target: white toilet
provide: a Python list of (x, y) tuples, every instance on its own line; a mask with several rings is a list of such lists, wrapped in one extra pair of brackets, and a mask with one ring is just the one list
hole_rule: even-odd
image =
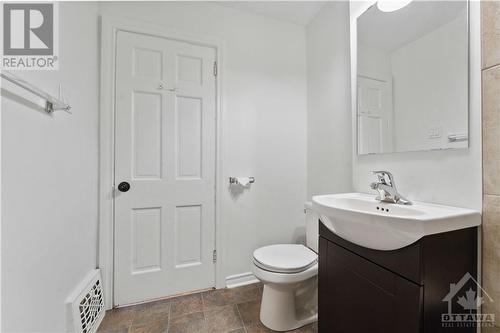
[(299, 244), (280, 244), (261, 247), (253, 252), (253, 273), (264, 285), (260, 314), (260, 320), (267, 327), (276, 331), (286, 331), (295, 329), (313, 322), (317, 321), (317, 310), (318, 238), (318, 216), (311, 210), (311, 203), (307, 202), (305, 206), (306, 238), (306, 246)]

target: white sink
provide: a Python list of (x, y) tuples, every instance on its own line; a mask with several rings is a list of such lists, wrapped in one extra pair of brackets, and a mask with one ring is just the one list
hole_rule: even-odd
[(469, 209), (419, 202), (415, 202), (411, 205), (403, 205), (379, 202), (375, 200), (375, 195), (356, 193), (348, 193), (347, 194), (321, 195), (312, 197), (313, 208), (319, 215), (321, 221), (327, 228), (340, 237), (353, 243), (364, 247), (379, 250), (395, 250), (410, 245), (426, 235), (441, 233), (481, 225), (481, 216), (479, 212)]

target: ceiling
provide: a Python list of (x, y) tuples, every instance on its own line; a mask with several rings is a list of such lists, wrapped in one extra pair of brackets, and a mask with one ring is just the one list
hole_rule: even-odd
[(380, 11), (375, 5), (370, 8), (358, 18), (357, 28), (358, 30), (358, 41), (363, 44), (378, 48), (385, 51), (390, 52), (409, 42), (417, 39), (433, 31), (443, 25), (462, 15), (466, 15), (467, 5), (467, 1), (414, 1), (407, 6), (399, 10), (387, 13)]
[(275, 19), (305, 26), (314, 18), (326, 2), (327, 1), (222, 1), (217, 4), (224, 6), (234, 8), (245, 11)]

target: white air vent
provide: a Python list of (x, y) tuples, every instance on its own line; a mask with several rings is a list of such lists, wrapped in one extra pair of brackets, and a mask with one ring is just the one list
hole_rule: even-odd
[(91, 272), (75, 291), (69, 299), (69, 303), (71, 316), (71, 332), (80, 333), (95, 333), (104, 316), (105, 311), (104, 306), (104, 297), (102, 287), (102, 281), (100, 276), (100, 272), (98, 269)]

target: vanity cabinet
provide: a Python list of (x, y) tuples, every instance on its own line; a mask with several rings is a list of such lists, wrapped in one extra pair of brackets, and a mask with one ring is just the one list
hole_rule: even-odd
[[(319, 267), (319, 333), (423, 333), (446, 332), (476, 332), (476, 327), (443, 327), (442, 314), (448, 314), (448, 303), (442, 300), (450, 294), (450, 284), (457, 284), (468, 272), (475, 278), (477, 274), (477, 227), (427, 236), (415, 243), (404, 248), (392, 251), (373, 250), (353, 244), (335, 235), (320, 222)], [(459, 306), (451, 294), (452, 313), (459, 312)], [(464, 288), (474, 287), (464, 284)]]

